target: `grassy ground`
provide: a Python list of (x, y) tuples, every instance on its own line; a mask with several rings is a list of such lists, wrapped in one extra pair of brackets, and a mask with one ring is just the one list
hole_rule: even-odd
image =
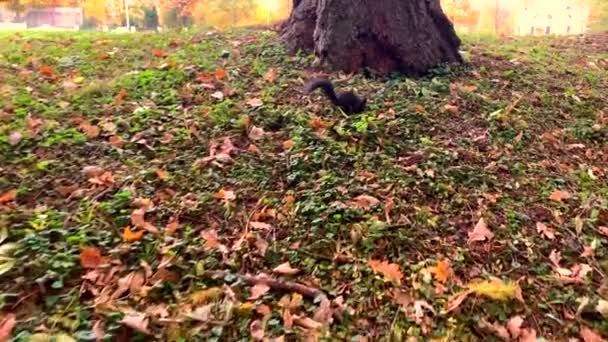
[[(0, 336), (10, 330), (16, 340), (41, 340), (53, 335), (64, 340), (126, 340), (227, 341), (269, 338), (371, 341), (412, 339), (445, 341), (542, 340), (590, 339), (597, 333), (608, 337), (607, 304), (608, 240), (608, 35), (595, 35), (585, 38), (513, 39), (463, 38), (468, 67), (438, 69), (425, 79), (330, 76), (342, 87), (353, 88), (370, 99), (367, 113), (346, 117), (320, 96), (305, 97), (299, 92), (304, 80), (316, 74), (311, 56), (288, 57), (272, 32), (214, 33), (108, 35), (89, 33), (36, 33), (0, 35), (0, 274)], [(275, 280), (268, 286), (256, 282), (263, 273)]]

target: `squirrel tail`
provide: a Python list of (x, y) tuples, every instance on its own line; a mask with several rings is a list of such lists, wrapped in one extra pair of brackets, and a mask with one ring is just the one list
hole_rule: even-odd
[(314, 79), (307, 83), (304, 89), (306, 93), (310, 93), (317, 89), (317, 88), (321, 88), (326, 95), (332, 103), (337, 105), (339, 101), (338, 100), (336, 93), (332, 84), (330, 80), (324, 79)]

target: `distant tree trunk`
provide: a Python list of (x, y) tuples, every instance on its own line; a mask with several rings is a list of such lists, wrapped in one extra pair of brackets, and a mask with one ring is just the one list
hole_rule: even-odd
[(462, 58), (459, 53), (460, 41), (456, 34), (452, 24), (442, 11), (439, 0), (293, 0), (293, 7), (290, 17), (283, 25), (281, 35), (289, 51), (294, 52), (301, 50), (315, 53), (325, 64), (352, 73), (365, 66), (383, 73), (399, 71), (408, 75), (419, 76), (425, 73), (431, 68), (442, 63), (462, 63)]

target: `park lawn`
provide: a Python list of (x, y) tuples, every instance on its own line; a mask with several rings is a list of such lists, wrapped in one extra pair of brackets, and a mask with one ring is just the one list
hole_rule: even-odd
[[(287, 56), (273, 31), (229, 31), (150, 34), (50, 33), (0, 33), (0, 321), (0, 331), (11, 331), (16, 341), (39, 340), (53, 336), (65, 340), (116, 340), (229, 341), (268, 338), (370, 341), (413, 338), (452, 341), (534, 340), (531, 335), (553, 340), (608, 334), (608, 284), (605, 277), (608, 268), (608, 34), (579, 38), (502, 38), (463, 36), (463, 49), (467, 66), (437, 68), (425, 79), (330, 74), (340, 87), (352, 88), (368, 98), (369, 109), (361, 115), (344, 115), (320, 95), (304, 96), (300, 90), (305, 80), (316, 74), (313, 56)], [(251, 286), (265, 274), (273, 279), (272, 284)]]

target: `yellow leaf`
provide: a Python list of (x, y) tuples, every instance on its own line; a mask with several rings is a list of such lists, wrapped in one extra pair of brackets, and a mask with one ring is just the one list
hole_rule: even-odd
[(135, 232), (131, 231), (130, 227), (125, 227), (122, 236), (125, 241), (130, 242), (141, 240), (143, 238), (144, 232), (143, 230), (139, 230)]
[(80, 84), (84, 82), (84, 77), (80, 76), (78, 77), (76, 77), (71, 81), (76, 84)]
[(488, 297), (492, 299), (502, 301), (506, 301), (510, 299), (515, 299), (522, 300), (521, 293), (521, 289), (518, 284), (511, 282), (504, 282), (495, 278), (494, 280), (472, 283), (469, 284), (468, 287), (471, 292), (479, 296), (483, 296)]
[(217, 287), (213, 287), (203, 290), (194, 292), (190, 297), (191, 300), (194, 305), (198, 305), (207, 303), (212, 300), (218, 299), (221, 296), (222, 292), (221, 288)]

